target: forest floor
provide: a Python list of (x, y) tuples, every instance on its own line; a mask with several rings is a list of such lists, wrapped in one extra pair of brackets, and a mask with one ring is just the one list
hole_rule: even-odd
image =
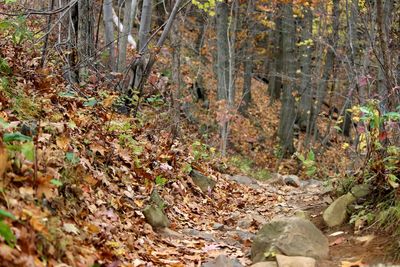
[[(324, 227), (320, 213), (332, 199), (326, 188), (327, 177), (344, 175), (349, 164), (340, 136), (332, 135), (330, 146), (318, 160), (318, 171), (312, 179), (299, 172), (296, 159), (283, 160), (278, 167), (275, 154), (279, 104), (267, 105), (266, 86), (255, 80), (253, 86), (253, 104), (246, 117), (237, 114), (232, 119), (230, 156), (222, 159), (211, 145), (218, 146), (215, 113), (201, 111), (194, 112), (200, 123), (213, 133), (206, 137), (199, 134), (200, 126), (188, 124), (182, 116), (181, 137), (174, 140), (170, 132), (171, 110), (167, 98), (161, 92), (145, 97), (137, 119), (116, 113), (113, 105), (118, 98), (111, 83), (100, 75), (92, 74), (86, 83), (72, 91), (59, 74), (62, 64), (56, 54), (48, 54), (47, 68), (40, 68), (40, 47), (32, 50), (29, 41), (23, 45), (13, 45), (9, 32), (3, 30), (0, 49), (2, 81), (0, 87), (0, 118), (2, 134), (14, 139), (0, 146), (0, 174), (5, 173), (0, 185), (0, 230), (11, 229), (12, 235), (8, 234), (7, 240), (0, 239), (0, 266), (123, 266), (199, 266), (221, 254), (237, 259), (245, 266), (251, 265), (249, 253), (253, 237), (262, 224), (274, 218), (292, 215), (299, 211), (305, 211), (311, 220), (329, 237), (331, 257), (320, 266), (357, 266), (384, 262), (391, 240), (384, 235), (372, 237), (366, 228), (356, 235), (352, 226), (331, 229)], [(171, 223), (169, 230), (155, 231), (145, 220), (143, 212), (155, 188), (165, 202), (165, 211)], [(205, 193), (195, 186), (189, 175), (191, 169), (196, 169), (217, 182), (213, 191)], [(275, 170), (282, 174), (298, 174), (306, 183), (301, 187), (268, 183)], [(233, 181), (230, 176), (238, 174), (261, 179), (247, 186)], [(162, 70), (159, 65), (156, 75), (151, 78), (151, 87), (157, 87)], [(216, 87), (211, 72), (204, 75), (208, 88)], [(300, 134), (295, 147), (300, 147), (304, 136)], [(182, 71), (193, 62), (187, 61), (182, 67)], [(218, 110), (212, 101), (210, 110)], [(325, 130), (326, 121), (319, 126)]]

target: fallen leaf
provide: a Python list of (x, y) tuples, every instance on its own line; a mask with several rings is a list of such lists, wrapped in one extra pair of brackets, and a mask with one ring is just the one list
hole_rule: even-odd
[(341, 267), (361, 267), (368, 266), (368, 265), (363, 263), (362, 260), (357, 260), (359, 261), (352, 262), (346, 261), (342, 261), (341, 263)]
[(366, 246), (376, 237), (373, 235), (365, 235), (367, 236), (363, 236), (357, 237), (355, 238), (356, 242), (360, 243), (364, 246)]
[(338, 245), (344, 242), (345, 240), (346, 242), (346, 238), (344, 237), (340, 237), (338, 238), (329, 244), (329, 246), (333, 246)]
[(79, 230), (78, 229), (74, 224), (68, 223), (64, 223), (63, 227), (64, 231), (68, 233), (72, 233), (77, 235), (79, 234)]
[(2, 178), (5, 173), (7, 166), (7, 161), (8, 157), (7, 152), (1, 140), (0, 141), (0, 179)]
[(342, 231), (339, 231), (335, 232), (329, 235), (330, 236), (335, 237), (333, 236), (338, 236), (344, 234), (344, 232)]
[(64, 136), (57, 138), (56, 141), (57, 146), (61, 149), (65, 151), (68, 151), (68, 148), (70, 143), (70, 139), (68, 137)]

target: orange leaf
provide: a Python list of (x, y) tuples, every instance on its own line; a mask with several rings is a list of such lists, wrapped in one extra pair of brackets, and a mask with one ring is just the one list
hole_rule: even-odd
[(346, 261), (342, 261), (341, 263), (341, 267), (360, 267), (369, 266), (361, 261), (363, 260), (357, 260), (359, 261), (352, 262)]
[(8, 157), (7, 152), (2, 142), (2, 140), (0, 140), (0, 179), (2, 178), (6, 170), (7, 166), (7, 161)]

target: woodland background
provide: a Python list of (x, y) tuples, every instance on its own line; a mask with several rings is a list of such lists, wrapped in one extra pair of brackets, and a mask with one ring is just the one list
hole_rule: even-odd
[[(234, 187), (228, 185), (216, 193), (220, 198), (213, 206), (192, 193), (191, 172), (198, 171), (217, 180), (223, 174), (243, 174), (265, 182), (279, 174), (296, 174), (303, 180), (320, 179), (334, 197), (347, 193), (356, 184), (366, 184), (371, 192), (351, 215), (351, 223), (361, 222), (363, 231), (377, 232), (393, 241), (385, 252), (398, 257), (400, 208), (399, 193), (400, 145), (399, 141), (400, 39), (400, 3), (393, 0), (266, 0), (192, 1), (178, 0), (68, 0), (30, 1), (0, 0), (0, 132), (3, 138), (0, 144), (0, 245), (0, 258), (16, 266), (25, 260), (41, 266), (62, 261), (72, 264), (126, 262), (133, 259), (167, 265), (143, 246), (143, 229), (156, 240), (156, 234), (147, 232), (142, 211), (155, 188), (171, 203), (167, 210), (169, 217), (183, 216), (186, 220), (197, 208), (205, 216), (214, 216)], [(185, 212), (177, 212), (174, 206), (183, 205)], [(186, 262), (200, 262), (199, 258), (185, 258)], [(131, 230), (134, 241), (123, 235)], [(80, 230), (93, 235), (82, 238)], [(212, 199), (211, 189), (205, 196)], [(174, 222), (177, 230), (181, 222)]]

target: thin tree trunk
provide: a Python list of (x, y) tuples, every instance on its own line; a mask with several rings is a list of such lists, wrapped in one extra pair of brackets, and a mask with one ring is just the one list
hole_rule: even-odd
[(308, 41), (312, 40), (312, 31), (313, 15), (311, 10), (309, 7), (305, 7), (304, 14), (304, 22), (302, 30), (302, 42), (305, 42), (300, 49), (300, 54), (301, 76), (302, 74), (301, 81), (300, 89), (301, 99), (299, 104), (298, 113), (298, 124), (301, 130), (309, 130), (310, 126), (310, 119), (313, 112), (313, 107), (312, 103), (313, 101), (313, 97), (311, 87), (311, 75), (312, 53), (313, 49), (312, 44), (308, 44)]
[(174, 139), (180, 136), (180, 108), (181, 86), (181, 76), (180, 71), (181, 65), (180, 56), (181, 38), (179, 30), (179, 25), (176, 23), (174, 23), (172, 28), (171, 37), (172, 44), (171, 45), (173, 49), (172, 52), (172, 80), (175, 86), (174, 86), (172, 94), (172, 111), (173, 123), (171, 131)]
[(282, 26), (283, 28), (282, 22), (282, 18), (281, 14), (282, 4), (277, 4), (277, 13), (275, 23), (275, 29), (273, 32), (273, 36), (271, 39), (271, 47), (272, 45), (271, 54), (272, 52), (271, 61), (269, 75), (269, 86), (268, 86), (271, 103), (280, 98), (282, 85), (282, 78), (283, 58), (282, 51), (283, 53), (282, 39), (283, 41)]
[(143, 51), (144, 53), (144, 47), (147, 43), (148, 40), (151, 27), (151, 23), (152, 5), (152, 0), (143, 0), (142, 10), (140, 23), (139, 32), (139, 51)]
[[(228, 50), (229, 52), (228, 29), (228, 6), (226, 2), (218, 2), (216, 8), (216, 16), (217, 38), (217, 77), (218, 83), (217, 94), (218, 100), (225, 100), (226, 108), (229, 109), (229, 93), (230, 75), (229, 71), (230, 67), (229, 57)], [(227, 115), (223, 115), (220, 122), (221, 127), (220, 131), (221, 141), (221, 145), (220, 149), (223, 156), (225, 155), (227, 146), (228, 138), (228, 120)], [(226, 109), (224, 112), (228, 112)]]
[(79, 53), (79, 63), (80, 61), (79, 70), (79, 79), (81, 83), (89, 76), (87, 66), (92, 60), (91, 58), (94, 54), (94, 32), (93, 9), (92, 0), (82, 0), (78, 2), (78, 40), (77, 45)]
[(109, 55), (108, 60), (108, 64), (111, 70), (114, 72), (116, 71), (115, 60), (116, 59), (115, 55), (114, 34), (113, 20), (112, 7), (112, 0), (105, 0), (103, 6), (103, 11), (104, 15), (103, 16), (105, 32), (105, 40), (106, 46), (108, 46)]
[(124, 17), (123, 21), (124, 25), (122, 35), (119, 41), (118, 53), (118, 66), (117, 68), (119, 72), (121, 72), (125, 69), (126, 65), (126, 57), (128, 38), (132, 28), (132, 24), (133, 18), (131, 17), (132, 13), (131, 11), (132, 5), (132, 0), (125, 0), (124, 11)]
[(334, 68), (335, 52), (337, 45), (339, 26), (340, 19), (339, 16), (339, 0), (333, 0), (333, 16), (332, 18), (333, 22), (333, 26), (332, 33), (329, 39), (328, 44), (326, 59), (324, 67), (322, 76), (317, 86), (316, 99), (314, 107), (314, 113), (311, 120), (311, 125), (310, 129), (314, 132), (314, 139), (318, 138), (317, 137), (317, 119), (321, 109), (323, 101), (326, 95), (328, 84), (328, 82)]
[(254, 21), (251, 17), (254, 11), (254, 0), (249, 0), (247, 10), (247, 29), (249, 37), (247, 41), (245, 42), (244, 47), (244, 62), (243, 85), (242, 99), (241, 112), (245, 112), (249, 106), (252, 98), (251, 93), (252, 78), (253, 66), (253, 50), (254, 28)]

